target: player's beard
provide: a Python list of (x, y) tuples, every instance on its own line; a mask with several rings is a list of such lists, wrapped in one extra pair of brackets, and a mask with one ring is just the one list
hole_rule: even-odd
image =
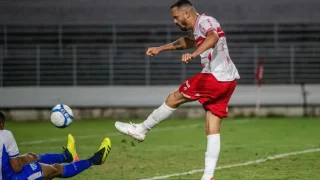
[(185, 26), (187, 25), (186, 21), (181, 21), (181, 24), (183, 25), (181, 25), (177, 23), (176, 24), (180, 29), (180, 30), (184, 31), (188, 31), (188, 28)]

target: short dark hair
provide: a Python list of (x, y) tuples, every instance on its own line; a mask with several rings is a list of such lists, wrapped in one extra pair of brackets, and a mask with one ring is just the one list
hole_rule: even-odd
[(171, 6), (171, 9), (175, 7), (179, 8), (185, 6), (193, 6), (193, 4), (188, 0), (179, 0)]
[(4, 123), (5, 121), (5, 116), (0, 110), (0, 123)]

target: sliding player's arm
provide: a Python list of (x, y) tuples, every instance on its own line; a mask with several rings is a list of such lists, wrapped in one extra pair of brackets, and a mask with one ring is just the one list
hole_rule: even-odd
[(22, 164), (20, 160), (20, 157), (10, 157), (10, 162), (13, 169), (15, 173), (19, 173), (22, 169)]
[(32, 153), (28, 153), (23, 155), (22, 155), (18, 158), (20, 158), (20, 161), (22, 165), (23, 166), (30, 163), (37, 162), (40, 160), (39, 156), (36, 154)]
[(158, 47), (152, 47), (147, 50), (146, 54), (150, 56), (153, 56), (163, 51), (179, 50), (190, 49), (188, 48), (193, 48), (195, 45), (194, 39), (192, 34), (190, 34), (190, 35), (186, 37), (182, 37), (171, 43)]
[(7, 152), (9, 156), (11, 165), (14, 171), (14, 172), (19, 173), (22, 169), (22, 164), (19, 156), (19, 152), (17, 144), (14, 137), (10, 131), (7, 131), (5, 139), (5, 145)]

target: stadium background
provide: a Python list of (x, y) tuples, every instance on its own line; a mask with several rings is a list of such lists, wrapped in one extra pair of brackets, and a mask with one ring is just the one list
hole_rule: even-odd
[[(163, 53), (156, 57), (150, 58), (144, 55), (146, 47), (170, 42), (185, 34), (181, 32), (173, 24), (169, 8), (173, 1), (154, 1), (124, 0), (112, 1), (108, 0), (28, 1), (13, 0), (9, 1), (1, 1), (0, 12), (0, 106), (11, 119), (48, 119), (51, 107), (59, 103), (68, 104), (73, 108), (78, 118), (130, 118), (145, 117), (151, 109), (162, 103), (168, 93), (177, 88), (179, 84), (199, 71), (201, 67), (199, 61), (186, 65), (180, 62), (181, 51)], [(313, 0), (302, 1), (298, 0), (287, 1), (283, 0), (274, 1), (246, 0), (239, 2), (228, 0), (220, 2), (199, 0), (194, 3), (198, 11), (211, 15), (217, 18), (226, 34), (231, 57), (237, 66), (241, 76), (238, 87), (230, 103), (230, 112), (232, 116), (242, 115), (249, 116), (253, 115), (257, 98), (257, 88), (254, 76), (259, 58), (262, 57), (264, 61), (263, 87), (261, 93), (261, 115), (290, 115), (298, 116), (307, 115), (314, 116), (320, 114), (319, 76), (320, 72), (320, 44), (319, 1)], [(184, 106), (176, 116), (183, 117), (203, 117), (204, 113), (198, 103), (193, 103)], [(302, 83), (305, 84), (308, 108), (303, 108), (304, 104)]]
[[(58, 152), (65, 143), (67, 134), (73, 134), (77, 142), (77, 150), (81, 159), (91, 156), (104, 137), (110, 137), (112, 141), (112, 151), (105, 164), (91, 169), (72, 179), (79, 180), (106, 179), (141, 180), (164, 179), (170, 180), (185, 179), (200, 179), (203, 170), (206, 145), (204, 111), (197, 102), (182, 106), (170, 120), (164, 122), (149, 133), (145, 142), (138, 144), (130, 138), (119, 133), (114, 127), (114, 121), (121, 119), (128, 122), (138, 123), (163, 102), (168, 93), (177, 88), (179, 84), (201, 70), (199, 59), (185, 66), (180, 60), (182, 52), (167, 52), (155, 57), (149, 58), (144, 55), (146, 48), (152, 45), (158, 45), (172, 41), (184, 34), (173, 24), (169, 7), (174, 1), (136, 0), (0, 0), (0, 108), (11, 121), (6, 122), (6, 128), (12, 131), (19, 146), (20, 153), (33, 152), (37, 153)], [(223, 121), (221, 132), (221, 151), (215, 178), (219, 180), (257, 180), (283, 179), (320, 180), (319, 169), (320, 146), (319, 141), (320, 117), (300, 117), (302, 116), (320, 116), (320, 20), (320, 0), (243, 0), (239, 1), (229, 0), (217, 1), (193, 0), (197, 10), (213, 16), (219, 20), (226, 35), (231, 57), (237, 66), (241, 76), (236, 90), (231, 100), (229, 111), (231, 117)], [(71, 105), (76, 119), (71, 126), (63, 129), (56, 128), (49, 122), (50, 108), (59, 103)], [(264, 61), (264, 73), (261, 94), (261, 107), (259, 115), (268, 117), (250, 117), (255, 115), (255, 109), (258, 93), (254, 76), (260, 56)], [(43, 120), (41, 121), (23, 122), (18, 120)]]

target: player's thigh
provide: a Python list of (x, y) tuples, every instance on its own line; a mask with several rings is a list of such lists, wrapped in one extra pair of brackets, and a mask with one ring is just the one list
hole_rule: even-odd
[(180, 85), (180, 87), (175, 91), (169, 94), (168, 98), (166, 99), (166, 103), (169, 107), (176, 108), (180, 105), (185, 103), (194, 101), (198, 99), (200, 97), (197, 97), (197, 89), (203, 85), (200, 83), (202, 78), (204, 77), (203, 74), (200, 73), (190, 78)]
[(199, 98), (199, 102), (202, 104), (203, 108), (207, 111), (209, 111), (214, 115), (221, 119), (222, 119), (228, 116), (228, 107), (229, 101), (235, 89), (236, 85), (236, 81), (232, 81), (228, 82), (218, 82), (213, 84), (217, 86), (218, 87), (214, 89), (216, 90), (211, 92), (209, 90), (206, 95)]
[(63, 166), (59, 164), (55, 164), (51, 165), (40, 163), (42, 169), (43, 179), (46, 180), (50, 180), (56, 177), (58, 177), (62, 175), (63, 173)]
[(194, 101), (199, 99), (200, 97), (199, 91), (205, 87), (203, 83), (206, 81), (206, 76), (208, 75), (201, 73), (200, 73), (193, 76), (180, 85), (179, 89), (173, 93), (177, 94), (175, 95), (186, 102), (189, 102)]
[(217, 96), (218, 88), (219, 83), (214, 76), (210, 73), (200, 73), (193, 76), (184, 82), (179, 88), (179, 92), (184, 96), (188, 98), (193, 100), (197, 100), (202, 97), (208, 97)]
[(14, 174), (11, 178), (11, 180), (43, 180), (43, 177), (42, 170), (41, 166), (39, 162), (32, 162), (34, 163), (25, 164), (27, 165), (23, 166), (21, 172), (19, 173)]

